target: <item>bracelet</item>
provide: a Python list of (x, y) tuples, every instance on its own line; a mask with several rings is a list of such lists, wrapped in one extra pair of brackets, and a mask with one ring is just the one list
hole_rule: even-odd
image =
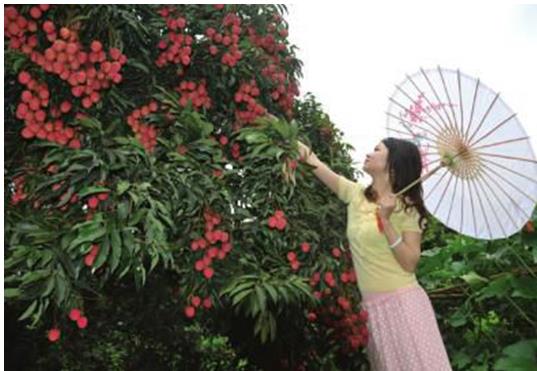
[(393, 244), (389, 245), (390, 249), (393, 249), (402, 242), (402, 238), (400, 235), (399, 237)]

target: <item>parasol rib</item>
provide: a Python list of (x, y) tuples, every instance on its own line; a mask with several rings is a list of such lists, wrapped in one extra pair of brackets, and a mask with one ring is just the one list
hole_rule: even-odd
[(484, 188), (486, 186), (495, 198), (498, 203), (502, 208), (506, 214), (510, 217), (516, 229), (516, 224), (503, 204), (500, 200), (496, 193), (484, 178), (482, 172), (478, 172), (478, 179), (482, 179), (484, 181), (478, 183), (486, 197), (489, 204), (491, 210), (492, 210), (496, 220), (501, 229), (504, 236), (508, 236), (503, 226), (503, 224), (500, 220), (496, 211), (487, 193)]
[[(422, 120), (431, 127), (431, 128), (436, 130), (438, 135), (442, 135), (442, 132), (437, 128), (439, 127), (449, 132), (450, 131), (448, 126), (445, 126), (439, 123), (436, 120), (427, 110), (424, 110), (425, 114), (438, 126), (435, 126), (431, 124), (427, 121), (420, 117), (421, 121)], [(399, 85), (395, 85), (396, 89), (400, 91), (410, 102), (414, 103), (414, 101), (412, 97), (401, 87)], [(420, 92), (420, 95), (424, 95), (422, 96), (429, 102), (423, 92)], [(413, 114), (411, 111), (405, 108), (405, 109)]]
[(462, 92), (461, 83), (460, 72), (461, 71), (457, 70), (457, 76), (458, 84), (459, 96), (460, 116), (460, 133), (463, 133), (464, 131), (464, 116), (463, 109)]
[(489, 160), (485, 158), (482, 158), (481, 160), (494, 165), (512, 173), (519, 176), (524, 178), (536, 184), (537, 184), (537, 179), (534, 179), (527, 176), (526, 175), (507, 167), (493, 161)]
[(484, 115), (480, 122), (478, 126), (474, 131), (471, 136), (468, 140), (468, 142), (471, 142), (476, 134), (478, 133), (482, 126), (488, 115), (492, 109), (492, 108), (497, 101), (499, 97), (500, 93), (497, 93), (495, 97), (492, 101)]
[(499, 185), (495, 178), (489, 175), (488, 173), (484, 172), (484, 176), (485, 174), (490, 180), (490, 181), (494, 183), (511, 202), (517, 209), (521, 211), (523, 215), (526, 220), (531, 218), (531, 215), (527, 214), (525, 210), (520, 207), (520, 206), (511, 196), (504, 188)]
[[(407, 75), (406, 74), (407, 79), (411, 82), (414, 87), (418, 92), (421, 96), (423, 96), (426, 101), (429, 105), (430, 107), (434, 107), (434, 106), (427, 96), (418, 86), (414, 81), (411, 76)], [(433, 109), (441, 120), (442, 124), (441, 126), (434, 118), (433, 121), (443, 129), (451, 133), (452, 131), (448, 124), (444, 121), (444, 119), (438, 112), (438, 111)], [(426, 110), (426, 112), (432, 119), (432, 114), (431, 116)]]
[(506, 144), (520, 141), (527, 140), (531, 137), (527, 136), (524, 136), (526, 137), (521, 137), (503, 141), (492, 143), (476, 147), (473, 147), (470, 149), (475, 150), (502, 145), (502, 144)]
[(537, 200), (536, 200), (531, 196), (522, 190), (517, 186), (512, 183), (502, 175), (496, 172), (495, 170), (490, 168), (490, 167), (483, 163), (482, 165), (490, 171), (510, 185), (519, 192), (525, 196), (531, 201), (534, 203), (537, 203)]
[(516, 116), (518, 114), (514, 113), (506, 119), (501, 122), (488, 132), (472, 143), (471, 143), (467, 146), (471, 147), (487, 137), (491, 134), (493, 133), (506, 123)]
[(439, 197), (437, 204), (434, 210), (433, 214), (436, 214), (440, 205), (441, 202), (445, 196), (446, 192), (449, 188), (449, 186), (454, 177), (454, 174), (455, 173), (447, 171), (451, 174), (442, 194), (441, 197)]
[(476, 195), (478, 199), (482, 214), (485, 220), (485, 224), (486, 224), (490, 239), (494, 238), (493, 237), (493, 236), (488, 218), (484, 208), (480, 193), (476, 184), (475, 179), (471, 178), (470, 180), (470, 184), (474, 186)]
[(468, 181), (468, 189), (470, 197), (471, 206), (472, 214), (474, 229), (474, 235), (477, 235), (477, 224), (475, 210), (474, 202), (472, 194), (472, 187), (471, 189), (470, 184)]
[(449, 210), (448, 213), (448, 215), (446, 223), (447, 224), (449, 225), (450, 217), (451, 219), (451, 213), (453, 208), (456, 192), (457, 194), (457, 186), (459, 181), (459, 177), (456, 177), (454, 189), (454, 192), (453, 192)]
[(525, 158), (514, 156), (501, 155), (499, 154), (489, 153), (481, 152), (477, 151), (476, 153), (483, 156), (495, 157), (513, 160), (516, 160), (530, 162), (537, 164), (537, 160), (533, 159)]
[[(404, 110), (411, 113), (412, 115), (412, 112), (407, 108), (392, 97), (389, 97), (389, 100)], [(425, 124), (426, 123), (429, 126), (436, 131), (436, 135), (440, 136), (444, 135), (443, 134), (438, 128), (431, 124), (423, 118), (421, 118)], [(417, 125), (416, 123), (412, 123), (413, 125)], [(402, 120), (404, 120), (401, 118), (397, 118)]]
[[(415, 123), (412, 123), (393, 114), (388, 112), (386, 112), (387, 115), (397, 120), (399, 120), (411, 126), (419, 126)], [(434, 138), (437, 134), (433, 133), (427, 129), (423, 127), (419, 127), (419, 129), (424, 131), (431, 135)], [(442, 138), (442, 133), (438, 133), (438, 139), (442, 141), (445, 144), (449, 144), (443, 139)], [(426, 137), (420, 136), (433, 142), (435, 142), (431, 139)], [(413, 134), (414, 136), (414, 132), (412, 132)], [(401, 125), (404, 126), (406, 125)]]
[(468, 136), (471, 125), (472, 125), (473, 117), (475, 110), (475, 105), (477, 97), (477, 93), (479, 89), (480, 80), (478, 79), (477, 79), (472, 105), (469, 122), (466, 128), (466, 131), (464, 135), (464, 142), (468, 144)]
[[(448, 125), (450, 129), (450, 130), (453, 134), (457, 134), (458, 132), (458, 128), (452, 126), (449, 116), (444, 106), (441, 102), (440, 98), (434, 87), (430, 81), (429, 78), (423, 69), (424, 68), (420, 68), (421, 71), (429, 86), (433, 92), (439, 104), (446, 115), (446, 116), (448, 120)], [(437, 112), (440, 110), (433, 110), (441, 117), (439, 113)]]
[[(440, 75), (441, 79), (448, 102), (450, 108), (452, 113), (453, 119), (453, 125), (458, 129), (457, 125), (457, 121), (451, 98), (449, 94), (445, 80), (442, 72), (440, 66), (438, 66), (438, 71)], [(462, 135), (462, 131), (458, 133)]]

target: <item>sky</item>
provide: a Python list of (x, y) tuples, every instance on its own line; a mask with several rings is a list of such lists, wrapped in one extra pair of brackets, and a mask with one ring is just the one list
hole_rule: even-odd
[[(517, 114), (537, 154), (537, 5), (494, 4), (490, 5), (430, 4), (394, 3), (390, 4), (344, 5), (328, 6), (318, 2), (288, 4), (289, 41), (298, 46), (297, 56), (304, 62), (301, 94), (312, 91), (335, 124), (344, 133), (343, 140), (356, 148), (351, 153), (356, 168), (360, 170), (365, 156), (386, 135), (386, 112), (389, 97), (394, 93), (394, 85), (402, 82), (406, 74), (417, 72), (421, 66), (426, 69), (440, 66), (461, 71), (477, 78), (494, 90), (500, 92), (503, 99)], [(368, 183), (370, 179), (365, 173), (360, 182)]]

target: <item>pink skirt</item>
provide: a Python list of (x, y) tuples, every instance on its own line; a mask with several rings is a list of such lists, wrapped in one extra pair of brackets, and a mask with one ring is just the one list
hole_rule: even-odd
[(373, 371), (410, 371), (433, 370), (437, 371), (452, 370), (446, 350), (439, 329), (433, 308), (429, 298), (420, 284), (402, 288), (390, 292), (372, 293), (362, 293), (362, 307), (368, 311), (368, 320), (369, 338), (366, 350)]

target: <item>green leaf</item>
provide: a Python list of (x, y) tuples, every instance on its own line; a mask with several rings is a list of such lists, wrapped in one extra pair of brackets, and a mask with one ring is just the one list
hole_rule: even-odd
[(537, 278), (528, 276), (526, 277), (518, 277), (513, 280), (513, 284), (514, 290), (512, 294), (513, 297), (521, 297), (529, 299), (537, 299)]
[(130, 191), (128, 193), (131, 198), (134, 202), (135, 205), (138, 205), (140, 200), (139, 199), (138, 195), (134, 192)]
[(287, 139), (291, 137), (291, 130), (288, 124), (282, 121), (277, 120), (273, 120), (271, 124), (274, 129), (283, 137), (281, 138)]
[(502, 358), (496, 362), (494, 366), (494, 370), (515, 371), (535, 371), (537, 368), (537, 363), (535, 360), (526, 358), (516, 359), (518, 358)]
[(281, 148), (273, 146), (274, 147), (269, 148), (265, 153), (267, 157), (274, 157), (279, 160), (279, 159), (285, 152)]
[(511, 357), (518, 358), (528, 358), (536, 360), (537, 350), (537, 339), (530, 340), (523, 340), (516, 343), (508, 346), (504, 348), (503, 353)]
[(21, 321), (29, 317), (33, 314), (38, 303), (37, 299), (36, 301), (35, 299), (29, 306), (26, 310), (26, 311), (17, 319)]
[(307, 283), (305, 283), (303, 279), (299, 277), (294, 277), (290, 282), (297, 292), (298, 295), (303, 294), (302, 296), (305, 298), (313, 298), (313, 296), (310, 287)]
[(257, 300), (259, 304), (259, 308), (261, 312), (264, 312), (266, 308), (266, 296), (262, 288), (258, 285), (256, 285), (255, 288), (257, 296)]
[(246, 308), (246, 312), (247, 314), (250, 313), (250, 317), (254, 318), (260, 311), (259, 303), (255, 295), (250, 295), (249, 298), (248, 303), (248, 307)]
[(148, 273), (151, 273), (154, 268), (155, 268), (158, 263), (160, 259), (160, 255), (159, 257), (158, 253), (154, 253), (151, 257), (151, 262), (150, 267)]
[(18, 232), (23, 233), (28, 233), (37, 232), (41, 230), (41, 229), (38, 225), (26, 222), (20, 222), (22, 223), (17, 223), (16, 227), (15, 227)]
[(108, 257), (110, 250), (110, 242), (108, 236), (106, 236), (100, 245), (100, 248), (97, 256), (92, 267), (92, 269), (96, 270), (102, 266), (106, 261)]
[(124, 192), (128, 190), (130, 186), (130, 182), (122, 180), (123, 181), (118, 182), (117, 187), (117, 193), (118, 195), (122, 195)]
[(73, 262), (68, 254), (63, 250), (57, 249), (56, 255), (58, 259), (61, 263), (67, 274), (74, 279), (77, 279), (78, 277), (79, 270), (75, 268)]
[(92, 194), (109, 192), (111, 190), (110, 189), (105, 187), (99, 186), (85, 186), (79, 193), (78, 191), (78, 196), (81, 198)]
[(128, 201), (121, 201), (117, 206), (117, 214), (120, 221), (126, 221), (128, 216), (129, 210), (129, 205)]
[(92, 220), (85, 221), (74, 225), (72, 228), (73, 231), (75, 231), (79, 229), (86, 228), (91, 225), (93, 225), (99, 221), (94, 217)]
[(129, 225), (133, 226), (138, 224), (140, 221), (146, 217), (148, 210), (147, 208), (141, 208), (137, 210), (136, 210), (134, 214), (130, 219), (129, 221)]
[(4, 298), (13, 298), (17, 297), (21, 295), (21, 293), (20, 289), (16, 288), (5, 288), (4, 291)]
[(88, 173), (92, 169), (85, 164), (82, 164), (77, 163), (70, 165), (65, 171), (65, 173), (75, 173), (83, 171), (83, 172)]
[(126, 275), (130, 270), (131, 266), (130, 264), (127, 264), (118, 276), (118, 279), (120, 279)]
[(268, 148), (273, 148), (271, 143), (266, 143), (256, 146), (248, 156), (250, 157), (254, 157), (258, 155), (263, 151)]
[(50, 270), (48, 269), (39, 269), (41, 270), (37, 270), (28, 272), (22, 277), (24, 286), (25, 285), (27, 285), (33, 282), (45, 279), (46, 278), (50, 275)]
[(101, 123), (97, 119), (89, 117), (86, 117), (82, 118), (77, 120), (77, 121), (80, 125), (89, 129), (98, 130), (98, 131), (102, 131), (102, 127)]
[(501, 371), (531, 371), (537, 369), (537, 339), (531, 339), (529, 340), (523, 340), (511, 345), (510, 345), (503, 349), (503, 357), (498, 360), (494, 365), (494, 370)]
[(27, 246), (21, 245), (15, 245), (17, 246), (12, 246), (11, 251), (13, 252), (11, 256), (7, 259), (5, 259), (4, 264), (4, 270), (8, 270), (18, 265), (27, 260), (27, 256), (32, 253), (33, 249)]
[(131, 58), (129, 58), (126, 64), (134, 67), (142, 71), (147, 74), (148, 72), (149, 74), (149, 70), (146, 65), (140, 62), (135, 59)]
[(18, 53), (16, 59), (15, 57), (12, 66), (14, 74), (15, 73), (17, 73), (20, 69), (23, 64), (27, 61), (27, 57), (26, 56)]
[(83, 227), (79, 230), (78, 235), (70, 244), (70, 249), (71, 249), (83, 243), (88, 242), (94, 242), (100, 238), (104, 235), (106, 231), (104, 227), (101, 223), (97, 222), (93, 222), (93, 223)]
[(288, 304), (290, 303), (290, 299), (287, 290), (282, 286), (277, 286), (277, 290), (280, 292), (284, 299), (286, 304)]
[(264, 284), (264, 287), (269, 294), (274, 304), (275, 302), (275, 305), (278, 301), (278, 296), (277, 292), (274, 287), (270, 284), (266, 283), (268, 284)]
[(449, 324), (453, 327), (460, 327), (466, 324), (468, 319), (468, 315), (464, 307), (461, 307), (451, 315), (449, 316), (448, 320)]
[(60, 197), (60, 200), (58, 204), (57, 203), (57, 207), (61, 207), (68, 203), (70, 200), (75, 191), (75, 187), (74, 186), (70, 186), (67, 191)]
[(55, 285), (55, 281), (54, 279), (55, 275), (51, 275), (47, 281), (47, 286), (45, 290), (42, 294), (41, 297), (46, 297), (51, 294), (52, 290), (53, 290)]
[(235, 306), (239, 304), (244, 299), (253, 292), (251, 291), (253, 290), (245, 290), (243, 291), (242, 291), (233, 297), (232, 301), (232, 305)]
[(504, 297), (508, 293), (512, 286), (513, 277), (511, 274), (507, 274), (507, 275), (497, 278), (489, 283), (486, 287), (482, 288), (479, 292), (478, 300), (480, 301), (487, 298), (494, 297)]
[(251, 133), (246, 133), (244, 136), (244, 140), (249, 144), (259, 144), (266, 143), (270, 141), (267, 135), (263, 133), (259, 132), (249, 132)]
[(461, 276), (461, 278), (470, 285), (473, 286), (485, 283), (489, 281), (487, 278), (481, 276), (474, 271), (473, 271)]
[(462, 369), (467, 365), (471, 363), (472, 359), (468, 354), (462, 351), (457, 351), (453, 356), (451, 360), (452, 366), (457, 366), (457, 369)]
[(57, 306), (61, 306), (64, 301), (66, 297), (67, 291), (66, 277), (62, 274), (60, 275), (55, 275), (55, 284), (56, 288), (55, 293), (55, 298)]
[(110, 262), (110, 269), (113, 273), (117, 268), (119, 264), (122, 252), (122, 246), (120, 232), (115, 225), (112, 225), (111, 229), (109, 230), (111, 246), (112, 248)]
[(246, 289), (251, 289), (255, 284), (255, 282), (251, 281), (249, 282), (247, 282), (241, 283), (233, 287), (232, 286), (231, 295), (236, 295), (240, 292)]

